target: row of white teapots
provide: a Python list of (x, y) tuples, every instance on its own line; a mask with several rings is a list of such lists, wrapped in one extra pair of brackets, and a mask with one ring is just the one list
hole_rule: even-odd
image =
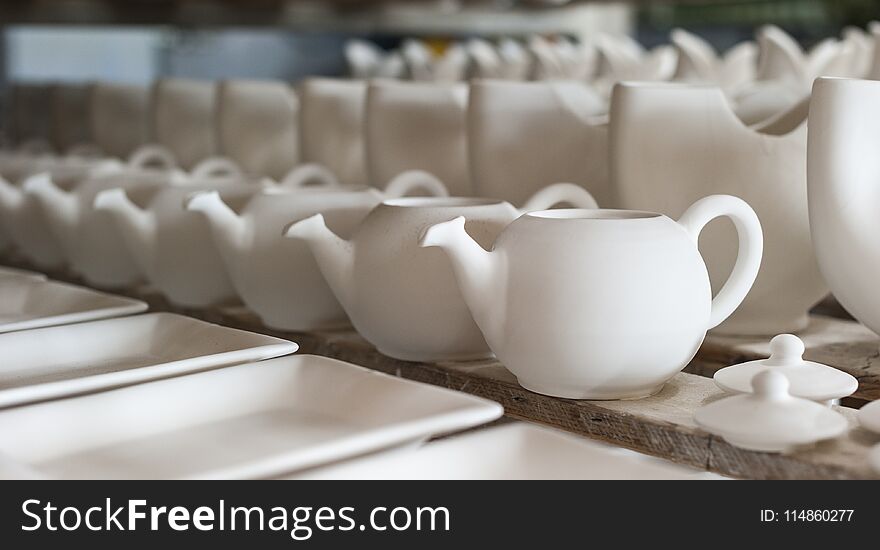
[[(760, 224), (753, 210), (742, 199), (720, 195), (699, 200), (676, 222), (662, 215), (646, 212), (575, 208), (521, 213), (505, 202), (488, 199), (403, 199), (387, 201), (372, 211), (350, 242), (328, 230), (320, 214), (291, 225), (285, 235), (308, 241), (328, 282), (347, 310), (356, 328), (385, 354), (411, 360), (473, 359), (494, 353), (527, 389), (554, 396), (582, 399), (638, 398), (655, 393), (687, 364), (699, 348), (706, 332), (731, 314), (747, 294), (759, 270), (763, 246)], [(716, 216), (730, 216), (738, 230), (740, 246), (733, 274), (713, 301), (707, 271), (695, 244), (703, 227)], [(552, 186), (534, 198), (532, 204), (576, 200)], [(416, 249), (416, 241), (422, 248), (441, 247), (444, 252)]]

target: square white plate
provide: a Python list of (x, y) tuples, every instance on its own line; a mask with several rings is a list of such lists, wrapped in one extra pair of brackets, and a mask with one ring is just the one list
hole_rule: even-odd
[(584, 480), (659, 479), (669, 480), (698, 479), (725, 479), (720, 476), (678, 465), (668, 461), (617, 447), (525, 423), (517, 423), (477, 431), (431, 443), (415, 450), (406, 450), (363, 458), (302, 473), (295, 479), (369, 479), (394, 480), (445, 479), (487, 480), (510, 479), (577, 479)]
[(462, 393), (401, 379), (325, 357), (302, 355), (215, 370), (90, 395), (0, 411), (0, 456), (5, 456), (6, 473), (56, 478), (253, 478), (275, 476), (396, 446), (422, 441), (434, 435), (467, 428), (494, 420), (503, 413), (501, 405)]
[(174, 314), (152, 313), (134, 316), (0, 334), (0, 408), (126, 385), (213, 368), (286, 355), (296, 351), (297, 345), (286, 340), (225, 327)]
[(0, 280), (7, 278), (32, 278), (40, 280), (45, 280), (47, 279), (46, 275), (37, 272), (3, 266), (0, 266)]
[(87, 321), (140, 313), (147, 309), (147, 304), (141, 301), (96, 291), (82, 287), (28, 276), (0, 276), (0, 333)]

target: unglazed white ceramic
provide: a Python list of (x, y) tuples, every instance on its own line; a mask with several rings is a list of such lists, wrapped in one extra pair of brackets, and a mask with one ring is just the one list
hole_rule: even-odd
[(815, 83), (811, 102), (808, 165), (809, 212), (813, 243), (822, 272), (833, 293), (846, 310), (876, 333), (880, 334), (880, 295), (877, 291), (877, 283), (880, 278), (880, 218), (875, 214), (880, 201), (880, 160), (873, 152), (873, 146), (880, 136), (880, 81), (819, 78)]
[[(441, 248), (449, 255), (461, 293), (490, 348), (526, 389), (552, 396), (579, 399), (614, 399), (637, 398), (654, 394), (693, 358), (708, 329), (718, 325), (739, 306), (755, 279), (761, 261), (762, 243), (760, 224), (753, 210), (741, 199), (724, 195), (704, 198), (692, 205), (677, 222), (661, 214), (633, 211), (565, 209), (526, 213), (508, 226), (496, 240), (490, 252), (466, 232), (464, 216), (428, 228), (421, 238), (421, 246)], [(723, 290), (712, 300), (707, 269), (695, 245), (705, 224), (718, 216), (730, 216), (738, 229), (739, 247), (735, 267)]]
[[(647, 84), (625, 83), (616, 87), (612, 103), (610, 144), (613, 204), (621, 208), (655, 211), (678, 217), (696, 199), (715, 192), (741, 197), (755, 209), (762, 223), (766, 253), (756, 282), (740, 308), (715, 331), (732, 334), (771, 335), (797, 331), (806, 327), (808, 310), (828, 292), (816, 263), (811, 242), (806, 189), (806, 103), (759, 127), (747, 127), (736, 117), (721, 90), (713, 86), (690, 84)], [(730, 223), (711, 225), (701, 237), (700, 251), (707, 264), (714, 291), (718, 291), (730, 272), (738, 241)]]
[[(471, 315), (458, 287), (448, 258), (441, 251), (421, 249), (418, 245), (419, 234), (433, 224), (458, 216), (467, 216), (469, 233), (484, 246), (490, 246), (500, 232), (522, 213), (509, 203), (495, 199), (446, 197), (442, 198), (405, 198), (386, 201), (371, 211), (349, 239), (328, 227), (326, 217), (319, 214), (291, 226), (286, 235), (308, 243), (325, 278), (359, 333), (384, 354), (401, 360), (418, 361), (464, 360), (491, 356), (491, 352)], [(569, 183), (548, 187), (527, 203), (526, 209), (543, 209), (561, 202), (595, 208), (595, 202), (585, 190)]]
[(236, 479), (274, 477), (399, 446), (416, 444), (433, 436), (469, 428), (497, 419), (503, 412), (501, 405), (481, 398), (399, 378), (325, 357), (301, 355), (214, 370), (131, 387), (0, 412), (0, 471), (14, 471), (27, 477), (66, 478)]

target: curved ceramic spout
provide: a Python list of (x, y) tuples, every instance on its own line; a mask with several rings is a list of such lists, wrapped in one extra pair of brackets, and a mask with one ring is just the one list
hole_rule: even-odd
[(10, 183), (0, 175), (0, 209), (7, 215), (18, 210), (24, 204), (24, 194), (21, 188)]
[(287, 237), (303, 240), (310, 248), (325, 279), (338, 300), (347, 311), (356, 306), (353, 301), (354, 291), (354, 246), (352, 242), (341, 238), (327, 226), (322, 214), (317, 214), (291, 224), (285, 229), (283, 234)]
[(461, 293), (477, 324), (488, 342), (499, 342), (498, 335), (502, 327), (501, 319), (505, 316), (503, 293), (507, 278), (503, 270), (503, 262), (498, 253), (485, 251), (465, 230), (465, 218), (460, 216), (452, 220), (434, 225), (425, 229), (419, 239), (419, 246), (424, 247), (440, 247), (449, 256)]
[(131, 253), (143, 271), (150, 275), (155, 264), (155, 253), (157, 234), (157, 221), (153, 212), (142, 209), (131, 200), (124, 189), (120, 188), (105, 189), (97, 194), (93, 202), (93, 207), (97, 210), (109, 211), (119, 227)]
[(238, 250), (243, 246), (248, 227), (247, 222), (242, 218), (224, 202), (217, 191), (200, 191), (188, 196), (184, 202), (184, 206), (187, 210), (200, 212), (207, 218), (218, 247), (223, 247), (233, 250)]
[(81, 213), (79, 201), (76, 194), (62, 189), (55, 184), (47, 172), (29, 177), (23, 184), (23, 188), (26, 193), (35, 196), (49, 216), (60, 226), (67, 230), (71, 230), (77, 225)]

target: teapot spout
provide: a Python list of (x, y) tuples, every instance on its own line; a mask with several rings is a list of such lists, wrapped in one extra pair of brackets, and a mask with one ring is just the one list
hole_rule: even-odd
[(353, 298), (354, 294), (354, 244), (350, 241), (341, 238), (328, 227), (322, 214), (316, 214), (289, 225), (283, 232), (286, 237), (302, 240), (308, 245), (324, 277), (334, 294), (345, 310), (349, 311), (355, 306)]
[(97, 194), (93, 202), (93, 207), (97, 210), (109, 212), (120, 229), (123, 239), (142, 271), (151, 277), (152, 267), (155, 263), (155, 254), (157, 234), (157, 223), (154, 214), (141, 208), (132, 201), (124, 189), (120, 188), (115, 188), (102, 191)]
[(424, 247), (439, 247), (448, 255), (462, 295), (476, 322), (490, 346), (499, 341), (498, 336), (502, 329), (500, 320), (504, 318), (504, 302), (503, 296), (506, 279), (500, 269), (501, 259), (498, 253), (488, 252), (467, 234), (465, 227), (465, 218), (460, 216), (452, 220), (434, 225), (425, 229), (419, 239), (419, 246)]
[(41, 173), (30, 177), (24, 182), (23, 187), (25, 193), (33, 195), (42, 206), (51, 222), (64, 233), (74, 230), (79, 221), (81, 212), (79, 202), (75, 193), (66, 191), (56, 185), (48, 173)]
[(201, 212), (207, 219), (216, 243), (219, 248), (224, 249), (238, 250), (243, 246), (247, 232), (247, 224), (237, 213), (225, 203), (218, 192), (214, 190), (196, 192), (188, 196), (184, 201), (184, 208), (189, 211)]

